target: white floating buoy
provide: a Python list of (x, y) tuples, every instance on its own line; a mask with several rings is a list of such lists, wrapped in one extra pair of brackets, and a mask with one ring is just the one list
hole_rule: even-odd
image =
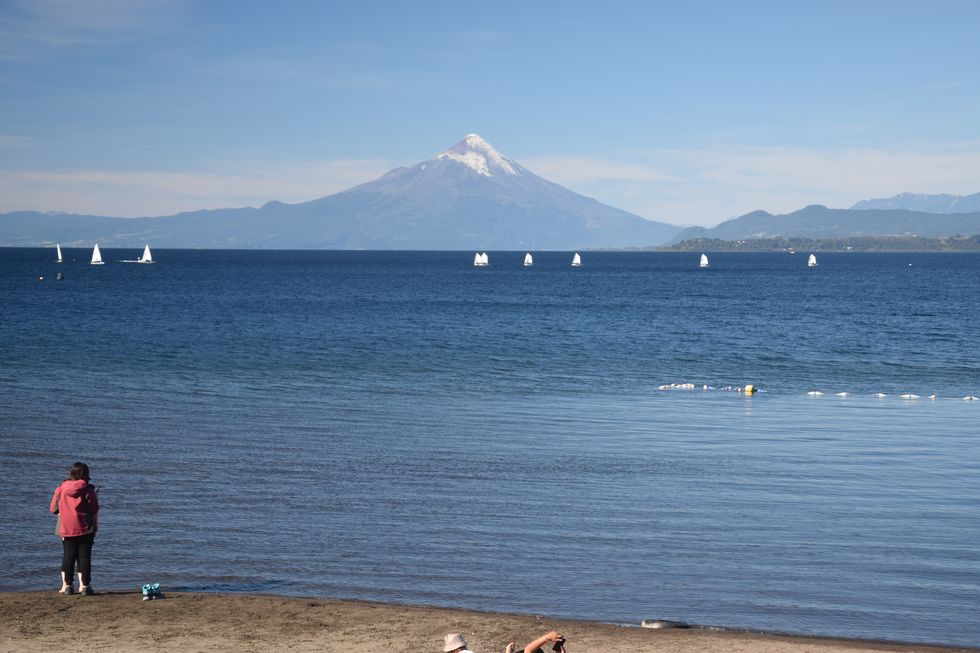
[(810, 396), (815, 396), (813, 397), (819, 396), (823, 396), (824, 393), (819, 391), (811, 391), (807, 393)]
[(967, 396), (963, 397), (963, 400), (970, 401), (974, 401), (978, 400), (978, 397), (974, 396)]
[(900, 395), (900, 398), (911, 400), (920, 398), (919, 397), (919, 396), (914, 394), (908, 393)]
[(845, 397), (849, 396), (849, 393), (847, 392), (838, 392), (840, 393), (836, 393), (836, 395), (841, 397)]
[(879, 392), (880, 393), (876, 393), (874, 396), (878, 398), (884, 398), (888, 396), (887, 394)]

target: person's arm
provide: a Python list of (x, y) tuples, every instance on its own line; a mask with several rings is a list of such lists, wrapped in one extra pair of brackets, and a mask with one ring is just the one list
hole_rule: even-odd
[(55, 491), (50, 504), (50, 512), (54, 514), (59, 514), (59, 506), (60, 494), (61, 486), (59, 486)]
[(543, 647), (546, 643), (555, 641), (561, 637), (560, 633), (553, 630), (543, 635), (529, 644), (524, 649), (524, 653), (532, 653), (537, 649)]
[(89, 488), (88, 495), (89, 511), (94, 517), (99, 511), (99, 505), (97, 489), (90, 485)]

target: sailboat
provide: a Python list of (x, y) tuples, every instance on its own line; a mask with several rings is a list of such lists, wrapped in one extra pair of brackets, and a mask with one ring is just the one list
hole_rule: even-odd
[(525, 267), (529, 267), (533, 265), (533, 259), (532, 254), (528, 252), (525, 256), (523, 264)]
[(481, 253), (477, 252), (474, 257), (474, 261), (473, 265), (477, 267), (485, 267), (489, 265), (488, 256), (485, 252)]
[(102, 265), (105, 263), (102, 259), (100, 250), (98, 244), (96, 243), (93, 250), (91, 261), (91, 265)]
[(63, 263), (63, 258), (62, 253), (60, 248), (60, 244), (56, 243), (56, 253), (57, 255), (56, 259), (56, 263)]
[(578, 267), (582, 265), (580, 253), (576, 252), (573, 257), (571, 264), (574, 267)]
[(815, 255), (811, 253), (809, 256), (807, 265), (809, 266), (807, 267), (815, 267), (818, 265), (817, 262)]
[(154, 263), (149, 246), (146, 244), (142, 256), (138, 259), (137, 263), (147, 264)]
[(709, 267), (709, 262), (708, 257), (703, 252), (700, 257), (700, 262), (699, 266), (702, 268), (705, 268)]

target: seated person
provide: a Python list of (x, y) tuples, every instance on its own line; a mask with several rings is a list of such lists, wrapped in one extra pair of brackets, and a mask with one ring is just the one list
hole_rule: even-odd
[(468, 646), (462, 634), (463, 633), (450, 633), (445, 636), (444, 653), (473, 653), (468, 650)]
[[(564, 637), (558, 632), (553, 630), (545, 634), (528, 644), (522, 649), (524, 653), (543, 653), (542, 647), (549, 642), (554, 642), (552, 650), (560, 653), (564, 653)], [(515, 643), (509, 643), (505, 649), (505, 653), (515, 653)]]

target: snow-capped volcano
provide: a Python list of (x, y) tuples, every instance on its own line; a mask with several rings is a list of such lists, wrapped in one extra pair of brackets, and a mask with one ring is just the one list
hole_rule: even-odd
[(514, 175), (518, 173), (515, 167), (519, 167), (501, 154), (477, 134), (469, 134), (448, 150), (436, 156), (435, 159), (449, 159), (463, 164), (481, 175), (492, 176), (496, 173), (500, 173)]
[[(74, 216), (76, 228), (78, 241), (140, 246), (149, 239), (159, 247), (234, 248), (496, 250), (532, 249), (557, 250), (653, 246), (668, 243), (681, 229), (672, 225), (650, 221), (579, 194), (541, 178), (507, 157), (476, 134), (469, 134), (450, 148), (416, 165), (393, 169), (380, 178), (336, 194), (300, 204), (269, 203), (258, 209), (232, 209), (196, 212), (157, 218), (119, 219)], [(17, 233), (15, 244), (64, 240), (65, 225), (53, 224), (38, 232), (44, 219), (26, 215), (18, 219), (16, 229), (0, 220), (0, 243), (7, 233)]]
[(487, 249), (568, 249), (598, 247), (648, 246), (666, 243), (681, 229), (675, 226), (654, 222), (603, 204), (541, 178), (504, 155), (477, 134), (470, 133), (447, 150), (410, 167), (395, 168), (376, 180), (310, 203), (310, 207), (342, 206), (347, 215), (360, 214), (371, 229), (362, 230), (357, 242), (365, 247), (456, 249), (482, 248)]

